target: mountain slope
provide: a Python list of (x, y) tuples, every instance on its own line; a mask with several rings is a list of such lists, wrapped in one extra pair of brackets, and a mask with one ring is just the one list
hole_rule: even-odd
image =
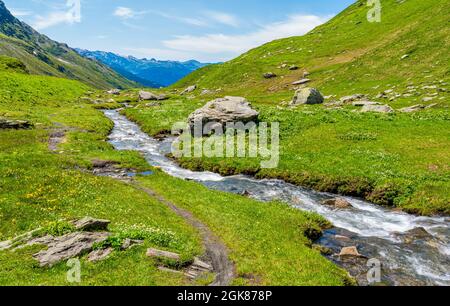
[[(450, 58), (450, 29), (449, 25), (450, 1), (418, 0), (401, 1), (395, 0), (382, 1), (383, 6), (381, 23), (370, 23), (367, 19), (367, 1), (359, 0), (327, 23), (315, 29), (306, 35), (277, 40), (252, 50), (227, 63), (209, 66), (194, 72), (174, 86), (181, 88), (194, 83), (202, 87), (212, 89), (222, 88), (229, 93), (253, 95), (257, 96), (278, 95), (284, 98), (291, 98), (291, 83), (303, 77), (303, 72), (308, 71), (312, 86), (319, 88), (326, 95), (345, 95), (359, 92), (376, 95), (382, 87), (391, 84), (406, 85), (411, 81), (421, 82), (448, 79), (450, 74), (449, 66)], [(275, 72), (279, 77), (267, 80), (262, 77), (264, 72)], [(292, 71), (288, 70), (290, 65), (297, 65), (300, 70)], [(287, 64), (287, 68), (280, 68), (282, 64)]]
[(4, 55), (16, 58), (23, 62), (30, 73), (63, 77), (78, 80), (86, 84), (99, 88), (104, 88), (117, 87), (124, 88), (136, 86), (134, 82), (130, 81), (98, 62), (86, 59), (79, 55), (66, 44), (58, 43), (39, 33), (26, 24), (20, 21), (11, 14), (5, 6), (3, 2), (0, 0), (0, 55)]
[(194, 60), (184, 62), (172, 61), (160, 61), (153, 59), (138, 59), (134, 57), (125, 57), (109, 52), (81, 50), (83, 49), (76, 49), (76, 51), (84, 57), (94, 59), (110, 67), (121, 75), (147, 86), (156, 88), (164, 86), (168, 86), (176, 82), (190, 73), (209, 64), (199, 62)]

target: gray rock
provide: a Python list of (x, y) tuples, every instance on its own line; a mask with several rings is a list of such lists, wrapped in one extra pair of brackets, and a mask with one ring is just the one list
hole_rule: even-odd
[(136, 245), (144, 244), (142, 243), (145, 241), (139, 240), (135, 240), (127, 238), (127, 239), (124, 240), (121, 247), (121, 250), (126, 250)]
[(107, 230), (109, 223), (110, 225), (110, 220), (95, 219), (90, 217), (86, 217), (84, 218), (73, 222), (74, 225), (77, 230), (86, 231), (95, 231), (99, 230), (100, 231)]
[(365, 98), (365, 95), (361, 94), (353, 94), (355, 95), (346, 96), (341, 98), (340, 101), (343, 103), (348, 103), (353, 102), (359, 100), (361, 100)]
[(399, 110), (400, 112), (409, 113), (419, 111), (425, 109), (425, 106), (421, 104), (417, 104), (419, 105), (416, 105), (408, 107), (403, 108)]
[[(194, 125), (201, 122), (202, 126), (211, 123), (216, 123), (220, 125), (224, 128), (227, 123), (240, 122), (245, 123), (257, 121), (259, 113), (251, 107), (251, 105), (244, 97), (235, 97), (227, 96), (227, 97), (216, 99), (209, 102), (203, 107), (193, 112), (189, 117), (188, 122), (192, 131), (194, 130)], [(202, 135), (194, 135), (198, 137)]]
[(215, 93), (213, 91), (206, 89), (205, 89), (199, 94), (202, 95), (209, 95)]
[(110, 89), (112, 90), (108, 90), (107, 93), (113, 95), (120, 95), (121, 91), (118, 89)]
[(295, 65), (293, 65), (289, 67), (289, 70), (294, 71), (299, 69), (299, 67)]
[(163, 94), (159, 95), (149, 92), (144, 91), (140, 91), (139, 94), (139, 101), (145, 101), (158, 100), (164, 100), (168, 98), (164, 95)]
[(346, 199), (340, 198), (334, 198), (332, 199), (324, 200), (322, 203), (323, 205), (332, 206), (338, 209), (343, 209), (352, 207), (352, 205)]
[(4, 118), (0, 118), (0, 129), (29, 129), (33, 127), (33, 126), (29, 121), (21, 120), (13, 120)]
[(305, 78), (300, 80), (299, 80), (292, 83), (292, 85), (302, 85), (310, 82), (312, 80)]
[(324, 102), (324, 98), (320, 92), (317, 89), (313, 88), (304, 88), (297, 90), (291, 103), (290, 102), (291, 105), (310, 104), (321, 104)]
[(88, 258), (87, 258), (89, 262), (97, 262), (105, 259), (113, 252), (113, 248), (109, 247), (110, 248), (95, 250), (90, 253), (89, 252)]
[(180, 94), (182, 95), (193, 92), (197, 89), (197, 85), (193, 85), (188, 87)]
[(154, 258), (163, 259), (168, 259), (178, 261), (180, 261), (181, 258), (179, 254), (161, 250), (151, 248), (147, 250), (146, 256)]
[(433, 100), (435, 98), (433, 97), (425, 97), (421, 100), (424, 102), (429, 102)]
[(274, 78), (277, 76), (276, 74), (272, 72), (267, 72), (269, 73), (265, 73), (264, 72), (263, 77), (267, 79)]
[(103, 232), (96, 232), (92, 233), (88, 232), (77, 232), (54, 238), (54, 240), (48, 244), (48, 250), (43, 250), (33, 255), (33, 258), (39, 261), (41, 267), (48, 266), (50, 267), (62, 261), (85, 254), (91, 251), (94, 244), (105, 241), (109, 237), (109, 233)]
[(353, 102), (352, 105), (358, 107), (363, 107), (367, 105), (380, 105), (382, 104), (378, 102), (366, 101), (355, 101), (357, 102)]
[(393, 108), (388, 105), (365, 105), (361, 110), (361, 112), (365, 113), (366, 112), (370, 112), (387, 113), (391, 113), (395, 112)]

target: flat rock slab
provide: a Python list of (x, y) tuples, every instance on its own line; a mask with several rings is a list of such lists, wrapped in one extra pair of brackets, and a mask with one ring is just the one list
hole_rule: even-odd
[(161, 250), (150, 248), (149, 250), (148, 248), (146, 255), (149, 257), (157, 258), (162, 259), (167, 259), (171, 260), (180, 261), (181, 258), (179, 254)]
[(59, 262), (82, 255), (91, 251), (94, 244), (102, 242), (108, 238), (110, 234), (105, 232), (96, 232), (92, 233), (88, 232), (76, 232), (59, 237), (55, 237), (48, 245), (48, 250), (43, 250), (33, 255), (33, 258), (39, 261), (41, 268), (46, 266), (50, 267)]
[(89, 217), (85, 217), (85, 218), (78, 220), (73, 223), (75, 227), (77, 230), (86, 231), (106, 231), (110, 222), (109, 220), (96, 219)]
[(33, 127), (33, 126), (29, 121), (21, 120), (14, 120), (2, 118), (0, 118), (0, 129), (29, 129)]
[(88, 256), (88, 261), (91, 262), (97, 262), (105, 259), (113, 252), (113, 248), (109, 247), (110, 248), (96, 250), (92, 251)]
[(388, 105), (365, 105), (361, 110), (361, 112), (366, 113), (364, 112), (369, 112), (386, 113), (391, 113), (395, 112), (393, 108)]
[(300, 80), (299, 80), (292, 83), (292, 85), (302, 85), (310, 82), (312, 80), (305, 78)]

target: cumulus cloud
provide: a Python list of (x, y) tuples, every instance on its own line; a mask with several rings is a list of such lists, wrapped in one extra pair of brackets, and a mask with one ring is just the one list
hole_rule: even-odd
[(80, 0), (67, 0), (66, 5), (68, 10), (64, 11), (55, 11), (50, 13), (46, 16), (37, 16), (33, 26), (36, 30), (40, 30), (61, 24), (65, 23), (66, 24), (72, 24), (81, 22), (81, 9)]
[[(262, 26), (259, 30), (245, 34), (235, 35), (215, 34), (211, 34), (200, 36), (185, 35), (177, 36), (173, 39), (163, 41), (163, 45), (169, 49), (179, 51), (201, 54), (221, 54), (226, 57), (235, 56), (240, 54), (260, 45), (276, 39), (302, 35), (328, 20), (330, 17), (323, 17), (312, 15), (292, 15), (287, 20)], [(224, 60), (229, 58), (222, 58), (219, 60)]]

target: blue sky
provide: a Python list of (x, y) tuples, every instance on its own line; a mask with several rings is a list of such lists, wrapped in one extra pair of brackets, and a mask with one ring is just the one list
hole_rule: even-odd
[(182, 60), (195, 59), (206, 62), (226, 61), (250, 49), (273, 39), (303, 34), (332, 17), (354, 2), (354, 0), (173, 0), (81, 0), (80, 15), (77, 10), (77, 0), (3, 0), (15, 16), (31, 25), (41, 32), (58, 41), (67, 43), (71, 46), (92, 50), (110, 51), (123, 55), (171, 60)]

